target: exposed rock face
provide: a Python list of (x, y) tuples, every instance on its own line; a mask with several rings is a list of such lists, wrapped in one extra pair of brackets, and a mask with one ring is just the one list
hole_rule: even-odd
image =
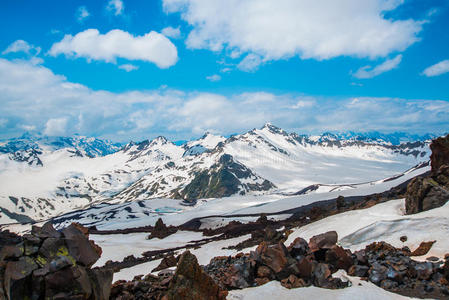
[(440, 168), (441, 166), (445, 165), (449, 165), (449, 135), (445, 136), (447, 137), (440, 137), (432, 141), (431, 145), (430, 143), (430, 148), (432, 152), (431, 157), (430, 155), (431, 161), (431, 165), (432, 171), (433, 173), (437, 172)]
[(446, 189), (441, 186), (434, 179), (430, 178), (415, 177), (409, 184), (407, 188), (406, 199), (406, 214), (412, 214), (438, 207), (444, 205), (449, 199), (449, 193)]
[(113, 274), (111, 270), (99, 269), (89, 269), (97, 261), (101, 254), (101, 248), (88, 239), (87, 229), (79, 225), (73, 224), (59, 232), (54, 229), (50, 222), (41, 227), (32, 227), (31, 234), (26, 234), (14, 245), (4, 245), (0, 252), (0, 299), (39, 299), (109, 299), (109, 295)]
[(406, 201), (406, 214), (412, 214), (442, 206), (449, 200), (449, 134), (448, 136), (438, 138), (432, 141), (430, 147), (432, 151), (431, 158), (431, 175), (425, 178), (419, 177), (414, 178), (407, 186)]
[(199, 265), (195, 256), (188, 251), (186, 251), (181, 255), (175, 275), (170, 283), (168, 292), (163, 299), (171, 300), (172, 299), (194, 300), (225, 299), (227, 294), (226, 292), (220, 290), (219, 286), (215, 282)]
[(160, 217), (155, 224), (155, 225), (148, 239), (157, 238), (162, 239), (168, 236), (177, 232), (177, 229), (174, 227), (170, 226), (168, 227), (164, 224), (162, 219)]

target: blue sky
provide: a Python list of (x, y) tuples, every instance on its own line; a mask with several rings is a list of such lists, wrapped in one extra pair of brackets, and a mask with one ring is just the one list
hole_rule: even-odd
[(233, 1), (169, 0), (27, 1), (22, 0), (3, 0), (0, 4), (0, 100), (0, 137), (5, 138), (19, 135), (25, 131), (40, 132), (50, 135), (70, 135), (76, 133), (120, 140), (151, 138), (161, 134), (173, 139), (188, 139), (199, 136), (205, 131), (226, 134), (244, 131), (271, 122), (289, 130), (305, 133), (318, 133), (324, 131), (396, 131), (445, 133), (449, 130), (449, 2), (444, 0), (342, 0), (337, 6), (333, 0), (304, 1), (288, 0), (279, 1), (261, 0)]

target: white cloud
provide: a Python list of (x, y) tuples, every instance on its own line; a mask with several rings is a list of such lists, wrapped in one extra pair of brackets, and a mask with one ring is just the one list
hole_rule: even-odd
[(391, 98), (319, 98), (306, 95), (276, 94), (265, 92), (257, 92), (243, 93), (225, 96), (219, 94), (194, 92), (190, 93), (164, 88), (151, 91), (132, 91), (117, 93), (101, 90), (94, 90), (82, 85), (68, 81), (64, 76), (54, 74), (51, 70), (41, 65), (33, 65), (26, 61), (0, 59), (0, 114), (1, 126), (7, 124), (0, 132), (1, 137), (23, 134), (23, 124), (36, 127), (37, 131), (55, 135), (71, 135), (75, 133), (105, 137), (123, 141), (136, 140), (162, 135), (175, 139), (187, 139), (199, 135), (208, 130), (226, 135), (258, 127), (269, 121), (288, 130), (293, 130), (303, 133), (315, 133), (330, 130), (347, 131), (373, 130), (384, 131), (431, 132), (442, 133), (449, 130), (449, 102), (441, 100), (415, 100)]
[(216, 0), (204, 1), (196, 0), (163, 0), (163, 7), (166, 13), (181, 13), (181, 18), (193, 27), (186, 41), (188, 47), (194, 49), (207, 49), (220, 52), (224, 47), (230, 53), (250, 53), (260, 56), (263, 61), (276, 60), (299, 56), (304, 59), (312, 58), (320, 60), (343, 56), (366, 57), (372, 59), (386, 56), (396, 51), (402, 51), (420, 39), (416, 36), (421, 31), (423, 22), (412, 20), (396, 20), (385, 17), (385, 12), (392, 11), (402, 4), (403, 0), (318, 0), (314, 1), (304, 0), (249, 0), (245, 1), (237, 0), (222, 1)]
[(37, 55), (41, 52), (41, 48), (30, 44), (27, 42), (23, 40), (16, 40), (7, 47), (2, 53), (3, 55), (11, 53), (17, 53), (22, 52), (31, 55)]
[(67, 119), (65, 118), (54, 118), (50, 119), (46, 122), (45, 127), (44, 134), (50, 136), (64, 136), (66, 133)]
[(119, 68), (125, 70), (127, 72), (129, 72), (139, 69), (139, 67), (131, 64), (123, 64), (118, 67)]
[(36, 126), (34, 125), (20, 125), (19, 127), (27, 131), (32, 131), (36, 130)]
[(163, 35), (156, 32), (152, 31), (142, 36), (134, 36), (127, 32), (120, 30), (112, 30), (105, 34), (101, 34), (97, 29), (88, 29), (75, 35), (65, 35), (61, 41), (53, 44), (49, 52), (50, 55), (55, 56), (63, 54), (69, 57), (83, 57), (89, 60), (100, 60), (115, 63), (117, 58), (122, 58), (130, 60), (140, 60), (154, 63), (161, 68), (167, 68), (174, 65), (178, 59), (176, 46), (167, 38)]
[(433, 77), (441, 75), (449, 72), (449, 60), (444, 60), (440, 62), (427, 68), (423, 71), (423, 75), (424, 75), (428, 77)]
[(257, 70), (262, 62), (262, 60), (260, 56), (255, 54), (249, 53), (237, 66), (237, 68), (243, 71), (248, 72), (252, 72)]
[(401, 62), (402, 58), (402, 55), (398, 55), (392, 59), (389, 59), (378, 65), (374, 67), (368, 66), (361, 67), (361, 68), (356, 71), (353, 75), (355, 77), (361, 79), (365, 79), (372, 78), (386, 72), (391, 70), (397, 68)]
[(209, 76), (206, 77), (206, 79), (212, 82), (216, 82), (221, 80), (221, 76), (216, 74)]
[(106, 10), (113, 13), (116, 16), (122, 15), (124, 11), (124, 5), (122, 0), (109, 0), (109, 1), (106, 7)]
[(82, 22), (91, 15), (85, 6), (79, 6), (77, 10), (75, 15), (78, 22)]
[(166, 36), (172, 38), (177, 39), (181, 37), (181, 32), (179, 27), (175, 28), (174, 28), (170, 26), (162, 29), (161, 33)]
[(220, 72), (225, 73), (229, 73), (233, 70), (231, 68), (227, 67), (223, 68), (220, 70)]

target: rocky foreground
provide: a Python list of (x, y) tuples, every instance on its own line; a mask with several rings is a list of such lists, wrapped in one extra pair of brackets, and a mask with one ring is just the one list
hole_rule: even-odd
[[(107, 268), (91, 268), (101, 255), (101, 248), (89, 240), (88, 229), (74, 223), (61, 231), (57, 231), (48, 223), (41, 228), (33, 227), (32, 233), (21, 236), (2, 231), (0, 240), (3, 244), (0, 254), (0, 299), (225, 299), (229, 290), (239, 289), (262, 285), (273, 280), (280, 281), (285, 288), (299, 288), (313, 285), (319, 287), (329, 289), (339, 289), (348, 287), (351, 283), (331, 276), (341, 268), (352, 276), (356, 276), (371, 282), (388, 291), (418, 297), (449, 298), (449, 254), (444, 261), (431, 257), (425, 262), (414, 261), (411, 257), (425, 255), (432, 246), (433, 242), (426, 242), (412, 252), (406, 247), (398, 249), (384, 242), (374, 243), (361, 250), (354, 253), (337, 245), (338, 235), (332, 231), (312, 237), (308, 242), (301, 238), (295, 239), (293, 243), (287, 247), (281, 242), (270, 246), (267, 242), (260, 243), (256, 250), (249, 253), (240, 253), (233, 257), (214, 257), (207, 266), (200, 266), (195, 256), (187, 251), (177, 257), (167, 255), (156, 270), (161, 270), (157, 275), (136, 276), (132, 281), (119, 281), (112, 284), (113, 269)], [(176, 267), (175, 272), (170, 267)]]

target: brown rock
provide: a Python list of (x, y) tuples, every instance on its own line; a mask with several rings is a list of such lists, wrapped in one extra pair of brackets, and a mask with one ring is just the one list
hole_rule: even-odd
[(31, 233), (35, 236), (39, 237), (40, 238), (59, 238), (61, 237), (61, 233), (54, 229), (54, 228), (51, 222), (47, 222), (41, 227), (40, 227), (33, 225), (32, 228)]
[(272, 273), (270, 269), (271, 268), (269, 268), (265, 266), (259, 266), (257, 270), (257, 277), (264, 278), (262, 277), (270, 278), (270, 277)]
[(30, 298), (32, 288), (31, 285), (31, 273), (39, 267), (34, 261), (34, 260), (28, 257), (22, 257), (17, 261), (9, 261), (6, 266), (6, 269), (4, 275), (4, 289), (8, 300), (9, 299), (23, 299)]
[(336, 271), (339, 269), (343, 269), (347, 271), (348, 271), (351, 266), (353, 265), (353, 261), (350, 253), (346, 252), (342, 247), (335, 245), (334, 244), (325, 254), (325, 262), (329, 264), (333, 267), (334, 271)]
[(268, 246), (266, 242), (262, 242), (257, 248), (256, 251), (262, 264), (268, 267), (276, 273), (280, 273), (286, 266), (288, 262), (287, 258), (289, 254), (287, 249), (283, 243), (279, 243), (273, 246)]
[(401, 242), (406, 242), (408, 238), (406, 237), (408, 236), (403, 235), (405, 236), (401, 236), (400, 239)]
[(446, 203), (449, 199), (449, 192), (438, 184), (434, 179), (430, 178), (414, 177), (410, 182), (407, 187), (405, 206), (406, 204), (406, 214), (413, 214), (435, 208), (440, 207)]
[(289, 251), (291, 256), (294, 257), (303, 255), (307, 255), (309, 252), (310, 251), (308, 243), (303, 238), (299, 237), (292, 242), (288, 248), (288, 252)]
[(163, 222), (161, 218), (159, 218), (155, 224), (155, 225), (148, 239), (157, 238), (162, 239), (176, 232), (177, 230), (176, 228), (172, 227), (167, 227)]
[(449, 135), (445, 136), (447, 137), (440, 137), (436, 139), (434, 139), (430, 145), (430, 150), (431, 148), (432, 153), (430, 157), (431, 161), (431, 167), (432, 173), (436, 172), (442, 165), (449, 165)]
[(419, 256), (426, 255), (429, 251), (433, 245), (436, 241), (431, 241), (427, 242), (422, 242), (417, 249), (416, 249), (408, 256)]
[(256, 278), (255, 281), (256, 285), (259, 286), (263, 285), (271, 281), (269, 280), (271, 279), (269, 279), (265, 277), (263, 278)]
[(188, 251), (186, 251), (181, 255), (175, 275), (170, 283), (168, 291), (164, 298), (168, 300), (176, 299), (193, 300), (198, 300), (221, 299), (225, 299), (227, 293), (223, 293), (218, 286), (209, 275), (207, 275), (199, 265), (195, 256)]
[(336, 244), (338, 240), (338, 236), (336, 231), (330, 231), (325, 233), (317, 235), (312, 237), (309, 242), (309, 246), (311, 251), (314, 252), (320, 249), (329, 249)]
[(158, 266), (151, 271), (152, 272), (154, 272), (166, 269), (172, 267), (176, 266), (177, 262), (177, 258), (172, 255), (170, 255), (163, 258)]

